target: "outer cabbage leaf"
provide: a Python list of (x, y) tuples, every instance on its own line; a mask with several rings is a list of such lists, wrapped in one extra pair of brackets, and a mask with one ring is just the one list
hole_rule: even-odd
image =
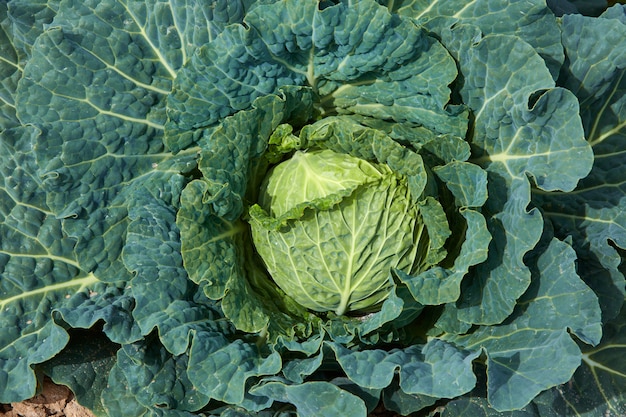
[(576, 94), (581, 104), (580, 111), (587, 139), (595, 155), (594, 164), (590, 174), (582, 180), (575, 190), (566, 194), (548, 195), (537, 189), (534, 194), (535, 201), (554, 225), (557, 235), (563, 238), (570, 236), (581, 261), (579, 265), (581, 276), (600, 298), (605, 320), (615, 317), (622, 305), (625, 293), (624, 271), (619, 269), (622, 259), (615, 247), (626, 248), (626, 184), (624, 180), (623, 163), (626, 150), (626, 53), (623, 48), (615, 48), (608, 45), (626, 45), (626, 21), (624, 17), (624, 6), (617, 5), (610, 12), (615, 18), (592, 18), (574, 15), (564, 16), (562, 21), (563, 41), (568, 58), (567, 66), (563, 68), (559, 83)]
[[(293, 404), (297, 408), (299, 417), (333, 417), (339, 415), (350, 417), (357, 417), (367, 415), (366, 405), (362, 399), (338, 387), (330, 382), (318, 381), (306, 382), (302, 384), (294, 385), (277, 379), (264, 382), (251, 389), (252, 394), (266, 396), (280, 402)], [(320, 402), (321, 397), (324, 401)]]
[[(470, 24), (478, 27), (483, 35), (496, 34), (512, 35), (530, 44), (545, 61), (548, 68), (555, 79), (558, 75), (559, 69), (564, 60), (564, 56), (561, 44), (560, 34), (554, 14), (547, 6), (545, 1), (539, 0), (532, 0), (524, 2), (513, 2), (502, 0), (389, 0), (380, 2), (386, 3), (397, 13), (414, 18), (419, 23), (438, 33), (443, 34), (447, 28), (461, 24)], [(445, 40), (444, 45), (449, 46)]]
[(31, 50), (37, 38), (53, 20), (58, 10), (61, 0), (10, 0), (4, 3), (8, 6), (12, 44), (13, 42), (16, 47), (22, 59), (26, 60), (30, 55)]
[(470, 350), (481, 347), (487, 354), (488, 401), (498, 411), (521, 409), (542, 391), (568, 381), (580, 363), (582, 356), (579, 346), (571, 339), (568, 329), (580, 339), (589, 344), (598, 344), (602, 333), (600, 308), (595, 293), (577, 276), (574, 264), (575, 252), (568, 244), (546, 235), (545, 240), (529, 259), (530, 268), (533, 273), (533, 281), (527, 292), (521, 297), (514, 312), (505, 323), (495, 326), (481, 326), (473, 333), (462, 336), (445, 336), (443, 337)]
[[(98, 2), (98, 14), (116, 18), (103, 21), (89, 7), (93, 4), (81, 2), (66, 2), (53, 23), (53, 27), (38, 37), (19, 89), (17, 99), (18, 115), (23, 123), (34, 123), (44, 128), (45, 136), (35, 148), (41, 176), (47, 179), (43, 184), (49, 192), (48, 203), (57, 216), (67, 218), (63, 227), (78, 239), (78, 257), (84, 270), (97, 272), (99, 278), (106, 280), (130, 279), (130, 275), (121, 263), (120, 255), (128, 222), (123, 194), (134, 179), (158, 170), (158, 164), (166, 160), (168, 155), (159, 153), (162, 149), (162, 106), (157, 105), (168, 91), (169, 63), (161, 64), (159, 52), (131, 18), (124, 27), (124, 17), (130, 13), (117, 1)], [(131, 51), (132, 45), (145, 45), (143, 58), (138, 51)], [(136, 33), (134, 42), (129, 43), (128, 36), (131, 29)], [(99, 31), (93, 31), (92, 25), (99, 25)]]
[[(438, 305), (457, 301), (460, 296), (462, 278), (468, 273), (470, 267), (477, 265), (485, 261), (488, 255), (488, 248), (492, 238), (488, 230), (485, 219), (480, 212), (469, 207), (481, 207), (487, 199), (487, 173), (478, 166), (462, 161), (452, 161), (445, 165), (434, 167), (434, 171), (450, 190), (455, 198), (456, 204), (460, 209), (460, 213), (465, 221), (457, 223), (465, 225), (464, 238), (451, 267), (435, 265), (414, 277), (400, 271), (396, 271), (398, 277), (409, 289), (414, 298), (420, 303), (426, 305)], [(450, 233), (438, 233), (438, 235), (446, 236)]]
[(573, 377), (568, 383), (554, 388), (539, 395), (534, 402), (539, 411), (541, 416), (551, 416), (555, 415), (567, 417), (572, 416), (590, 417), (600, 415), (618, 416), (626, 413), (626, 370), (623, 359), (626, 343), (626, 333), (624, 327), (626, 323), (626, 310), (623, 309), (618, 316), (603, 327), (604, 334), (600, 345), (595, 347), (588, 347), (583, 349), (582, 366), (578, 368)]
[(186, 412), (199, 410), (208, 403), (209, 397), (198, 391), (190, 381), (187, 375), (188, 355), (173, 356), (157, 341), (148, 339), (134, 344), (124, 346), (117, 352), (117, 360), (110, 372), (107, 386), (102, 393), (102, 403), (108, 414), (122, 417), (129, 416), (149, 415), (161, 408), (163, 415), (194, 415)]
[[(97, 1), (81, 2), (68, 0), (62, 2), (51, 26), (38, 37), (32, 48), (17, 95), (17, 112), (22, 122), (36, 124), (44, 133), (33, 146), (37, 160), (37, 175), (44, 179), (41, 185), (47, 192), (46, 203), (54, 216), (61, 218), (64, 232), (77, 239), (75, 250), (76, 264), (104, 281), (133, 280), (132, 291), (136, 302), (134, 316), (144, 335), (164, 322), (172, 302), (194, 296), (195, 286), (188, 280), (182, 265), (178, 232), (174, 216), (185, 178), (180, 174), (195, 168), (195, 148), (177, 156), (164, 151), (165, 96), (169, 94), (177, 70), (192, 52), (195, 42), (207, 42), (227, 24), (242, 17), (242, 5), (231, 1), (226, 9), (220, 1), (210, 3)], [(179, 351), (178, 340), (163, 340), (168, 348)], [(223, 13), (211, 14), (211, 4)], [(161, 295), (156, 299), (152, 296), (155, 292)]]
[(438, 398), (453, 398), (464, 394), (473, 389), (476, 382), (476, 378), (472, 370), (472, 361), (478, 357), (480, 350), (472, 351), (463, 350), (442, 340), (434, 339), (423, 345), (414, 345), (404, 349), (396, 349), (389, 351), (378, 349), (355, 351), (351, 351), (336, 343), (327, 343), (333, 350), (338, 362), (344, 370), (348, 378), (364, 388), (385, 388), (390, 385), (395, 374), (399, 373), (399, 382), (401, 390), (408, 394), (418, 394)]
[(0, 129), (18, 126), (20, 123), (16, 115), (15, 104), (15, 98), (18, 82), (22, 76), (24, 67), (30, 55), (31, 49), (36, 39), (43, 31), (45, 25), (50, 23), (54, 17), (58, 8), (59, 0), (26, 1), (22, 0), (3, 1), (0, 8)]
[(241, 406), (252, 411), (259, 411), (271, 406), (271, 400), (262, 395), (255, 395), (249, 390), (253, 383), (257, 381), (259, 376), (279, 374), (282, 366), (282, 359), (277, 352), (268, 353), (263, 351), (266, 347), (260, 347), (255, 343), (251, 343), (240, 339), (228, 340), (222, 335), (216, 334), (199, 333), (194, 340), (190, 353), (188, 374), (196, 389), (214, 399), (227, 403)]
[(402, 415), (409, 415), (432, 405), (437, 401), (437, 398), (416, 394), (407, 394), (399, 388), (398, 380), (394, 380), (390, 386), (383, 390), (382, 397), (383, 404), (387, 410), (396, 412)]
[(521, 409), (507, 412), (501, 412), (493, 409), (485, 397), (473, 396), (471, 397), (463, 397), (452, 401), (445, 405), (445, 408), (441, 414), (442, 417), (528, 417), (539, 417), (540, 415), (531, 404)]
[(56, 384), (68, 386), (80, 404), (87, 408), (97, 416), (106, 416), (106, 412), (102, 404), (101, 395), (103, 390), (107, 388), (109, 372), (115, 365), (117, 352), (119, 345), (112, 342), (97, 329), (91, 330), (70, 330), (70, 342), (67, 347), (53, 358), (40, 366), (44, 373), (49, 376)]
[(0, 335), (0, 402), (7, 403), (32, 397), (35, 393), (36, 379), (31, 365), (43, 362), (58, 353), (68, 341), (68, 336), (64, 329), (51, 320), (52, 309), (68, 305), (73, 294), (87, 294), (96, 286), (98, 279), (79, 268), (75, 253), (75, 240), (70, 238), (62, 231), (61, 224), (47, 206), (40, 179), (36, 174), (36, 165), (31, 151), (33, 142), (42, 134), (37, 128), (31, 126), (3, 130), (0, 145), (0, 309), (0, 323), (3, 330)]
[(82, 329), (101, 328), (102, 332), (112, 341), (118, 344), (124, 344), (136, 342), (142, 338), (142, 332), (133, 316), (133, 311), (135, 303), (132, 293), (125, 282), (111, 283), (98, 282), (82, 292), (78, 292), (65, 302), (59, 305), (51, 305), (53, 320), (65, 328)]
[[(449, 85), (457, 75), (455, 63), (442, 45), (409, 21), (390, 14), (372, 0), (353, 3), (344, 1), (330, 7), (319, 8), (317, 2), (294, 2), (282, 1), (254, 7), (245, 17), (246, 27), (235, 25), (229, 27), (211, 43), (198, 50), (179, 74), (172, 95), (168, 101), (168, 146), (175, 150), (182, 149), (201, 138), (204, 129), (211, 129), (223, 118), (240, 110), (248, 109), (256, 98), (275, 93), (283, 85), (307, 85), (317, 94), (317, 108), (320, 113), (338, 113), (357, 114), (399, 121), (412, 121), (437, 131), (463, 136), (467, 127), (467, 116), (463, 108), (446, 107), (450, 97)], [(369, 25), (373, 18), (378, 22), (376, 26)]]
[(17, 83), (21, 77), (22, 71), (20, 64), (19, 52), (12, 38), (12, 31), (11, 24), (7, 16), (7, 3), (3, 2), (0, 6), (0, 80), (0, 120), (0, 129), (3, 130), (10, 127), (14, 127), (19, 125), (15, 112), (15, 92), (17, 88)]
[[(493, 238), (487, 261), (476, 268), (472, 279), (464, 281), (459, 304), (459, 319), (468, 323), (492, 324), (501, 322), (512, 312), (516, 300), (530, 284), (530, 272), (523, 262), (523, 255), (533, 248), (539, 240), (543, 229), (541, 216), (536, 209), (529, 210), (531, 184), (528, 176), (532, 177), (536, 185), (544, 190), (572, 190), (579, 179), (588, 174), (593, 158), (591, 150), (584, 138), (575, 97), (568, 91), (554, 87), (554, 82), (543, 61), (531, 47), (517, 38), (505, 35), (490, 35), (461, 54), (460, 65), (466, 79), (460, 93), (475, 115), (473, 143), (475, 148), (476, 162), (484, 166), (488, 173), (488, 199), (482, 211), (489, 219), (487, 225)], [(507, 288), (506, 294), (497, 288)]]

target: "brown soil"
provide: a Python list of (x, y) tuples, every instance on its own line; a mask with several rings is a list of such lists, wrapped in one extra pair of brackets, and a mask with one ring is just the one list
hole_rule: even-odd
[(0, 417), (95, 417), (90, 411), (77, 403), (72, 393), (67, 387), (54, 384), (52, 381), (46, 378), (44, 381), (43, 389), (41, 393), (30, 399), (19, 403), (5, 404), (0, 404)]

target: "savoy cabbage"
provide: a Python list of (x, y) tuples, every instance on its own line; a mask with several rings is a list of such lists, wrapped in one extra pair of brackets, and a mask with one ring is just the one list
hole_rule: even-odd
[(625, 328), (626, 173), (626, 6), (616, 5), (589, 17), (565, 2), (484, 0), (11, 0), (0, 3), (0, 403), (32, 398), (43, 375), (71, 387), (79, 400), (99, 416), (365, 416), (379, 406), (403, 415), (480, 416), (617, 416), (626, 414)]

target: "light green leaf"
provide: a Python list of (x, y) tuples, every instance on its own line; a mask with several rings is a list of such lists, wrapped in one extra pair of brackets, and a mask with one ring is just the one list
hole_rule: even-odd
[[(286, 161), (278, 165), (266, 176), (267, 182), (261, 185), (262, 192), (259, 198), (259, 204), (273, 217), (280, 218), (294, 209), (303, 205), (318, 208), (317, 200), (326, 200), (334, 196), (339, 196), (334, 202), (318, 206), (320, 210), (328, 209), (350, 195), (359, 187), (378, 182), (386, 172), (364, 160), (326, 149), (324, 150), (307, 152), (297, 151)], [(285, 184), (297, 184), (298, 187), (286, 189)]]
[(251, 393), (257, 395), (263, 395), (278, 401), (292, 404), (297, 408), (299, 417), (335, 417), (340, 415), (347, 417), (361, 417), (367, 415), (367, 409), (362, 399), (346, 391), (341, 389), (329, 382), (315, 381), (297, 385), (290, 385), (279, 380), (271, 381), (262, 383), (252, 388)]
[(417, 153), (395, 141), (380, 130), (361, 124), (367, 120), (361, 117), (341, 115), (343, 116), (329, 116), (309, 125), (304, 126), (300, 132), (297, 149), (318, 148), (327, 149), (369, 161), (388, 165), (395, 173), (409, 177), (409, 184), (412, 196), (416, 202), (422, 197), (426, 181), (426, 174), (422, 157)]
[[(563, 17), (562, 24), (564, 46), (569, 58), (567, 67), (563, 69), (559, 83), (574, 92), (581, 103), (580, 111), (587, 139), (593, 150), (595, 157), (593, 169), (574, 191), (566, 194), (548, 195), (536, 189), (534, 199), (554, 225), (558, 237), (570, 236), (580, 259), (580, 274), (601, 298), (601, 304), (606, 321), (618, 314), (624, 299), (625, 289), (623, 271), (618, 270), (622, 260), (614, 245), (626, 249), (626, 185), (623, 168), (626, 151), (626, 54), (623, 48), (610, 47), (610, 45), (626, 45), (626, 22), (611, 18), (592, 18), (573, 15)], [(623, 17), (623, 6), (615, 6), (621, 8)]]
[[(326, 210), (310, 211), (299, 218), (288, 220), (287, 227), (275, 230), (265, 226), (262, 217), (257, 219), (251, 211), (251, 222), (252, 236), (256, 249), (263, 259), (269, 273), (282, 290), (300, 304), (314, 311), (333, 311), (339, 316), (351, 311), (366, 310), (370, 307), (378, 305), (387, 298), (392, 284), (389, 280), (392, 268), (411, 269), (416, 258), (414, 247), (420, 236), (420, 215), (412, 203), (406, 182), (392, 174), (387, 173), (379, 181), (366, 187), (359, 188), (356, 194), (344, 199), (341, 204)], [(387, 231), (384, 235), (379, 234), (379, 227)]]

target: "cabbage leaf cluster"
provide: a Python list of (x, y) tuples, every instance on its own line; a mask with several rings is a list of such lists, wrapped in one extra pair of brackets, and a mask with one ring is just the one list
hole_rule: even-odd
[[(366, 416), (379, 406), (402, 415), (481, 416), (585, 416), (626, 414), (625, 328), (626, 173), (626, 6), (577, 11), (577, 2), (488, 0), (10, 0), (0, 4), (0, 404), (32, 398), (44, 374), (69, 387), (97, 416)], [(328, 172), (341, 163), (362, 170), (303, 197), (306, 171), (301, 162), (312, 155)], [(321, 280), (320, 262), (346, 264), (368, 271), (338, 294), (318, 291), (312, 281)], [(300, 271), (317, 271), (296, 282), (279, 277), (287, 262)], [(358, 229), (368, 235), (345, 249), (346, 232)], [(268, 174), (279, 170), (291, 187), (273, 184)], [(298, 260), (293, 247), (320, 256)], [(285, 241), (280, 252), (262, 249)]]

